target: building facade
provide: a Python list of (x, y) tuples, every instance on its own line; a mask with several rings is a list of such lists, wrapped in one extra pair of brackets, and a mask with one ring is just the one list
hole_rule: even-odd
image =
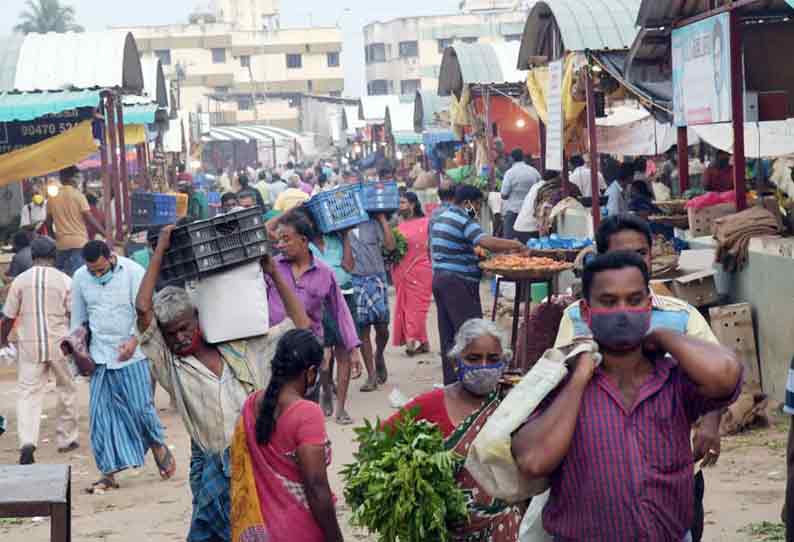
[(211, 3), (210, 12), (215, 14), (218, 20), (232, 24), (241, 29), (250, 30), (272, 30), (278, 28), (279, 24), (280, 0), (216, 0)]
[(372, 95), (400, 94), (412, 95), (418, 90), (436, 90), (438, 83), (438, 75), (444, 49), (457, 41), (469, 43), (482, 42), (520, 41), (528, 13), (525, 2), (513, 0), (469, 0), (461, 3), (461, 13), (450, 15), (400, 18), (384, 22), (374, 22), (364, 27), (367, 94)]
[[(214, 14), (205, 16), (193, 15), (189, 24), (124, 28), (133, 34), (142, 55), (151, 55), (160, 59), (180, 109), (188, 113), (209, 113), (212, 125), (226, 125), (259, 122), (296, 130), (300, 128), (299, 96), (306, 93), (340, 97), (344, 89), (344, 76), (341, 62), (342, 36), (340, 30), (334, 27), (255, 29), (241, 30), (241, 24), (220, 20)], [(274, 5), (274, 1), (252, 3)], [(219, 2), (230, 5), (236, 2)]]

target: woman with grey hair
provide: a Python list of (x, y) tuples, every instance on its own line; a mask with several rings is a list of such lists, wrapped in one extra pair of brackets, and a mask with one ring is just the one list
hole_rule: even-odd
[[(426, 393), (409, 402), (400, 412), (385, 422), (384, 427), (391, 427), (398, 418), (413, 410), (418, 412), (417, 419), (429, 421), (437, 426), (445, 437), (445, 447), (465, 458), (472, 443), (490, 416), (496, 410), (502, 399), (500, 383), (511, 355), (505, 335), (493, 322), (482, 319), (470, 319), (461, 326), (456, 336), (454, 345), (449, 352), (449, 358), (455, 362), (459, 380), (449, 386)], [(518, 539), (519, 527), (528, 503), (508, 505), (490, 496), (478, 484), (464, 467), (456, 472), (456, 481), (467, 495), (469, 522), (464, 525), (450, 526), (450, 539), (454, 541), (461, 540), (491, 540), (495, 542), (513, 542)]]

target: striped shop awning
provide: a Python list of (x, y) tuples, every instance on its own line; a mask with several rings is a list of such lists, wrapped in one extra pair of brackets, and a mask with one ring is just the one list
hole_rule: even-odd
[(290, 143), (300, 137), (300, 134), (281, 128), (263, 125), (252, 125), (248, 126), (234, 126), (214, 127), (206, 134), (202, 136), (202, 143), (243, 141), (248, 142), (255, 141), (274, 142), (278, 144)]

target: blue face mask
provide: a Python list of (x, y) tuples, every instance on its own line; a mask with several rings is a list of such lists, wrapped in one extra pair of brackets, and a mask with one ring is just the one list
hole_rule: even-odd
[(506, 366), (504, 361), (492, 364), (472, 366), (466, 364), (463, 360), (459, 359), (458, 362), (459, 380), (464, 388), (470, 393), (479, 397), (485, 397), (496, 391), (503, 374)]
[(99, 277), (92, 275), (94, 279), (99, 285), (104, 286), (108, 284), (112, 279), (114, 274), (115, 268), (115, 264), (112, 264), (108, 269), (106, 273)]

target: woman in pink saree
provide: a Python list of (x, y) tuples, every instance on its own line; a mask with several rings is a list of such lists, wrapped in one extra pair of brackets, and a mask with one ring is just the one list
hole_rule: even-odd
[(429, 219), (424, 214), (416, 194), (407, 191), (400, 200), (400, 215), (402, 220), (398, 228), (407, 241), (407, 252), (399, 263), (392, 269), (392, 277), (396, 290), (396, 303), (392, 334), (394, 346), (406, 346), (406, 352), (409, 356), (430, 352), (426, 324), (427, 316), (432, 298), (432, 270), (428, 247), (429, 239)]

